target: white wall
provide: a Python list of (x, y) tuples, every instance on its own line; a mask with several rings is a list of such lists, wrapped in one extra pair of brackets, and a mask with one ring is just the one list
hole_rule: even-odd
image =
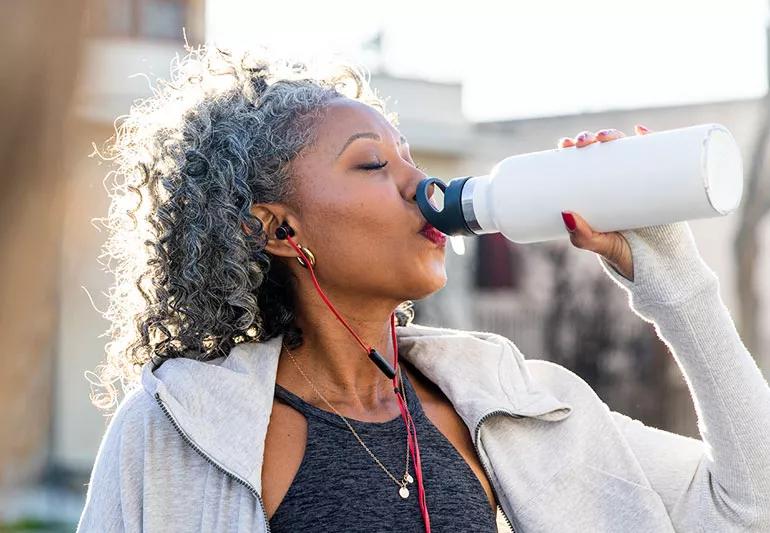
[(85, 471), (90, 469), (107, 419), (90, 403), (88, 383), (83, 375), (86, 370), (92, 370), (103, 359), (105, 338), (100, 336), (109, 325), (94, 308), (105, 311), (107, 303), (105, 293), (112, 280), (97, 261), (105, 235), (92, 224), (91, 218), (107, 216), (108, 196), (102, 182), (110, 168), (96, 157), (90, 158), (92, 142), (99, 146), (114, 133), (113, 122), (118, 115), (128, 113), (132, 100), (152, 94), (144, 77), (128, 78), (137, 71), (167, 77), (169, 62), (178, 48), (169, 44), (117, 39), (94, 39), (86, 46), (84, 66), (78, 91), (77, 113), (81, 121), (74, 150), (69, 156), (72, 160), (72, 174), (68, 180), (65, 199), (67, 204), (62, 233), (62, 269), (60, 275), (60, 316), (56, 364), (57, 372), (54, 394), (54, 410), (52, 459), (59, 464)]

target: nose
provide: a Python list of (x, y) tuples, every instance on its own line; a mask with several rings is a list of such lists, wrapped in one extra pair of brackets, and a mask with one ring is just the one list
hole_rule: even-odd
[[(435, 182), (431, 182), (427, 188), (427, 196), (433, 205), (436, 203), (435, 192)], [(417, 202), (417, 198), (418, 196), (417, 192), (417, 188), (415, 188), (415, 193), (412, 197), (413, 201)], [(430, 179), (427, 177), (423, 179)], [(418, 184), (419, 187), (419, 181)]]
[[(423, 173), (419, 173), (421, 174), (414, 177), (416, 178), (410, 181), (409, 190), (408, 188), (407, 198), (410, 198), (412, 202), (417, 202), (417, 196), (419, 184), (424, 180), (430, 178), (429, 176)], [(432, 198), (434, 193), (435, 189), (434, 183), (431, 183), (428, 188), (427, 193), (429, 198)]]
[(412, 201), (412, 202), (416, 202), (417, 194), (417, 187), (419, 183), (425, 176), (423, 172), (418, 171), (412, 173), (407, 183), (406, 191), (405, 189), (404, 193), (404, 197)]

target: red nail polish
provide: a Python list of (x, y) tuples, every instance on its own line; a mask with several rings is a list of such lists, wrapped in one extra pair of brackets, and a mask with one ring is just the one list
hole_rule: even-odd
[(571, 232), (575, 231), (576, 227), (576, 222), (574, 216), (571, 214), (566, 212), (562, 212), (562, 217), (566, 227)]

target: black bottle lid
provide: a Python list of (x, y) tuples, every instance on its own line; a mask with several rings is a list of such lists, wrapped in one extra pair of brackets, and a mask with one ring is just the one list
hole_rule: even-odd
[[(476, 235), (469, 226), (463, 214), (462, 197), (462, 189), (466, 182), (471, 176), (449, 180), (449, 185), (437, 178), (431, 177), (423, 179), (417, 186), (416, 198), (417, 204), (423, 216), (435, 228), (447, 235)], [(433, 193), (429, 199), (429, 186), (435, 183)], [(439, 188), (440, 192), (434, 189)]]

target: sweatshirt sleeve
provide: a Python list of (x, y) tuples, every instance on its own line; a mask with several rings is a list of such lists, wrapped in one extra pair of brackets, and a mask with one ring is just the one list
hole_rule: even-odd
[(677, 531), (770, 531), (770, 388), (753, 358), (742, 342), (719, 292), (719, 280), (699, 254), (688, 222), (677, 223), (620, 231), (631, 247), (634, 265), (634, 281), (624, 277), (599, 255), (600, 264), (613, 281), (627, 292), (631, 309), (645, 321), (654, 324), (656, 332), (668, 347), (684, 377), (693, 400), (701, 441), (647, 426), (620, 413), (613, 412), (613, 417), (637, 456), (653, 487), (661, 496)]
[(142, 500), (143, 454), (142, 449), (144, 426), (143, 405), (149, 397), (142, 389), (128, 393), (111, 418), (100, 443), (89, 480), (85, 502), (76, 531), (80, 533), (100, 532), (104, 533), (142, 531)]

